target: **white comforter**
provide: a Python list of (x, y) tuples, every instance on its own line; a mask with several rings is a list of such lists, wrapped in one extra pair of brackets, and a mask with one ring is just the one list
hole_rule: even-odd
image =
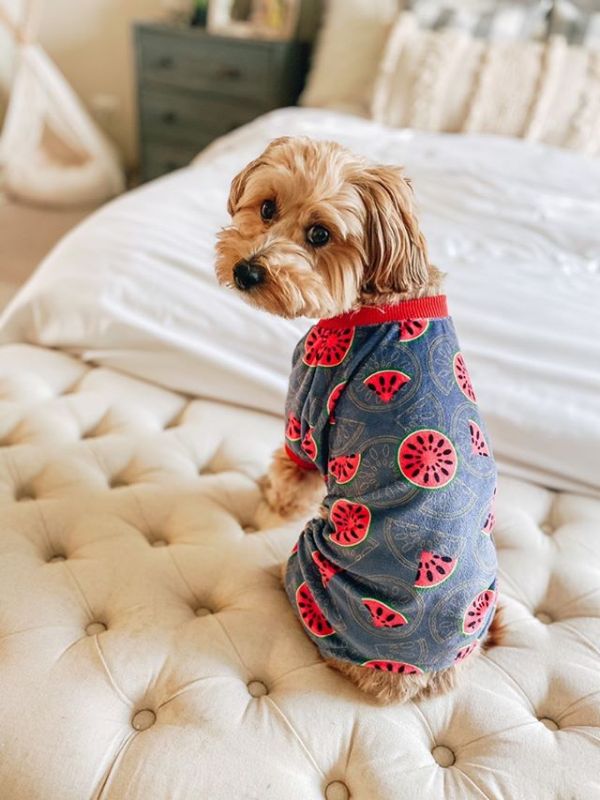
[(206, 149), (193, 167), (138, 190), (101, 210), (62, 243), (7, 311), (0, 324), (0, 341), (27, 341), (66, 348), (100, 364), (109, 365), (189, 394), (234, 402), (278, 414), (282, 407), (291, 350), (307, 321), (285, 322), (248, 308), (235, 295), (216, 286), (212, 269), (215, 232), (227, 221), (225, 205), (229, 179), (273, 137), (288, 134), (333, 138), (374, 159), (403, 163), (414, 184), (424, 227), (435, 263), (448, 272), (447, 294), (500, 464), (505, 472), (553, 487), (597, 492), (600, 460), (600, 313), (600, 163), (577, 155), (527, 143), (491, 137), (462, 137), (391, 130), (355, 118), (324, 111), (287, 109), (265, 116)]

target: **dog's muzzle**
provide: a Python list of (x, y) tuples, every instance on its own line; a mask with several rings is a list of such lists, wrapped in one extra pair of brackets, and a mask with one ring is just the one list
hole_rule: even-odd
[(246, 291), (255, 287), (264, 282), (266, 273), (265, 269), (258, 264), (252, 261), (240, 261), (235, 266), (233, 270), (234, 281), (237, 288), (242, 291)]

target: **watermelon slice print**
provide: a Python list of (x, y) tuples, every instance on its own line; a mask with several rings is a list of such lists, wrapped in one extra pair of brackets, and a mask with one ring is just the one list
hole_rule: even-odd
[(429, 327), (429, 320), (425, 319), (408, 319), (406, 320), (402, 320), (399, 324), (400, 332), (399, 341), (412, 341), (421, 337), (426, 332)]
[(365, 505), (351, 502), (345, 499), (340, 499), (335, 501), (330, 510), (330, 519), (335, 529), (329, 536), (332, 541), (341, 547), (353, 547), (364, 541), (368, 535), (371, 521), (371, 512)]
[(396, 674), (422, 674), (422, 670), (416, 666), (408, 663), (388, 660), (373, 660), (371, 661), (363, 662), (362, 665), (364, 667)]
[(405, 616), (381, 601), (373, 598), (362, 598), (362, 602), (369, 612), (371, 616), (371, 621), (375, 628), (395, 628), (406, 624), (408, 620)]
[(343, 455), (330, 459), (328, 466), (328, 473), (333, 476), (337, 484), (343, 485), (348, 483), (353, 480), (357, 473), (361, 460), (360, 454), (352, 454), (350, 455)]
[(342, 571), (341, 568), (331, 562), (327, 559), (318, 551), (313, 551), (311, 555), (313, 560), (319, 571), (324, 588), (326, 589), (332, 577)]
[(494, 529), (496, 521), (495, 511), (496, 499), (496, 488), (495, 488), (489, 508), (482, 530), (483, 534), (490, 535)]
[(366, 387), (375, 393), (378, 399), (382, 402), (386, 404), (390, 403), (402, 386), (410, 381), (410, 377), (401, 371), (395, 370), (380, 370), (369, 375), (363, 382)]
[(309, 632), (319, 638), (324, 638), (336, 633), (323, 614), (306, 582), (304, 582), (298, 588), (296, 592), (296, 603), (302, 621)]
[(479, 640), (475, 640), (458, 651), (453, 662), (458, 663), (463, 661), (471, 655), (474, 651), (478, 649), (480, 643)]
[(317, 325), (310, 330), (305, 341), (305, 347), (303, 362), (310, 367), (322, 366), (329, 368), (337, 366), (343, 362), (351, 347), (355, 332), (354, 328), (338, 329), (321, 328)]
[(470, 378), (462, 352), (458, 352), (454, 355), (453, 362), (453, 371), (456, 382), (461, 391), (471, 402), (476, 403), (477, 399)]
[(455, 448), (448, 438), (443, 434), (433, 429), (421, 429), (407, 436), (401, 443), (398, 453), (398, 462), (401, 473), (409, 482), (422, 488), (433, 489), (440, 489), (447, 485), (455, 476), (458, 462)]
[(445, 555), (441, 555), (427, 551), (422, 551), (420, 557), (414, 587), (422, 589), (426, 589), (437, 586), (447, 580), (453, 573), (457, 564), (457, 560)]
[(301, 422), (299, 418), (290, 412), (288, 417), (288, 421), (286, 427), (286, 438), (291, 441), (299, 441), (301, 438)]
[(301, 448), (310, 460), (315, 461), (317, 457), (318, 453), (318, 447), (313, 437), (314, 429), (310, 428), (306, 433), (301, 443)]
[(493, 608), (496, 600), (496, 592), (490, 589), (486, 589), (478, 594), (469, 605), (464, 614), (462, 626), (462, 630), (465, 635), (471, 635), (477, 632), (483, 625), (488, 615)]
[(481, 429), (475, 421), (469, 419), (469, 427), (471, 439), (471, 445), (472, 453), (476, 455), (488, 457), (491, 455), (487, 444)]
[(329, 415), (329, 422), (331, 425), (335, 424), (334, 411), (337, 403), (345, 387), (347, 382), (344, 381), (337, 384), (331, 392), (327, 401), (327, 411)]

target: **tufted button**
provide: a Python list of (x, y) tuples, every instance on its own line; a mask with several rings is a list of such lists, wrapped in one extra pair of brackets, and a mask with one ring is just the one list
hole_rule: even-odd
[(131, 723), (134, 729), (138, 731), (144, 731), (151, 727), (156, 721), (156, 715), (151, 709), (144, 709), (137, 712), (133, 717)]
[(21, 487), (16, 490), (15, 495), (15, 500), (20, 501), (24, 501), (35, 500), (36, 496), (34, 490), (28, 487)]
[(66, 556), (61, 554), (55, 554), (48, 559), (48, 563), (52, 563), (61, 562), (66, 560)]
[(200, 607), (195, 610), (195, 615), (198, 617), (202, 617), (207, 616), (213, 613), (209, 608), (205, 607)]
[(251, 525), (244, 525), (242, 530), (246, 533), (255, 533), (257, 530), (257, 528)]
[(151, 542), (151, 546), (154, 547), (165, 547), (169, 544), (168, 543), (165, 539), (161, 539), (159, 538)]
[(553, 532), (553, 528), (550, 522), (544, 522), (540, 527), (542, 531), (546, 534), (550, 534)]
[(451, 749), (443, 745), (438, 745), (433, 748), (432, 752), (432, 756), (439, 766), (446, 768), (452, 766), (456, 760), (455, 755)]
[[(67, 385), (67, 386), (58, 392), (58, 396), (65, 396), (75, 394), (80, 390), (79, 384), (81, 380), (77, 379), (79, 380), (74, 384)], [(56, 347), (51, 349), (57, 349)]]
[(107, 630), (107, 626), (101, 622), (95, 621), (88, 624), (85, 629), (86, 633), (90, 636), (96, 635), (101, 633)]
[(336, 780), (329, 783), (325, 789), (325, 796), (326, 800), (349, 800), (350, 794), (348, 787), (341, 781)]
[(119, 476), (115, 476), (109, 480), (109, 487), (112, 489), (122, 488), (128, 486), (128, 482), (123, 478)]
[(268, 694), (268, 690), (266, 686), (262, 681), (258, 680), (251, 680), (247, 685), (248, 691), (250, 695), (256, 698), (263, 696)]
[(539, 718), (539, 722), (543, 724), (547, 729), (551, 731), (555, 731), (559, 729), (559, 725), (555, 721), (550, 718), (542, 717), (544, 718)]
[(544, 611), (538, 611), (535, 615), (538, 620), (539, 621), (544, 624), (550, 624), (554, 621), (551, 615)]

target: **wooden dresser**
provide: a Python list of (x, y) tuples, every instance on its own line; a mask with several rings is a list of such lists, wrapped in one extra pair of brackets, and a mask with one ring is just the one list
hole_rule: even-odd
[(286, 42), (219, 37), (210, 35), (203, 29), (144, 23), (134, 27), (137, 63), (141, 180), (146, 181), (188, 164), (193, 157), (214, 139), (244, 124), (271, 109), (295, 104), (305, 79), (307, 60), (307, 46), (297, 41)]

